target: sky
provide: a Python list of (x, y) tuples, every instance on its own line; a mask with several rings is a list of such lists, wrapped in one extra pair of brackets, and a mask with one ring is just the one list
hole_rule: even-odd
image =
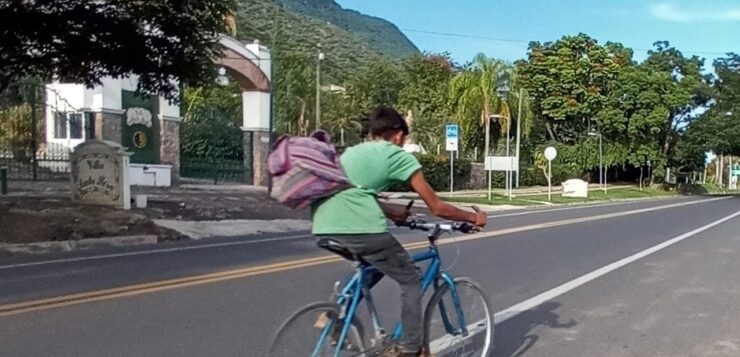
[(706, 58), (707, 67), (711, 66), (712, 60), (728, 52), (740, 52), (740, 0), (689, 0), (675, 1), (653, 0), (390, 0), (336, 0), (342, 7), (389, 20), (399, 27), (420, 50), (434, 52), (449, 52), (457, 63), (465, 63), (481, 52), (491, 57), (512, 61), (526, 57), (527, 46), (530, 41), (554, 41), (565, 35), (573, 35), (583, 32), (603, 43), (608, 41), (617, 42), (634, 49), (636, 61), (643, 60), (655, 41), (667, 40), (685, 55), (696, 55)]

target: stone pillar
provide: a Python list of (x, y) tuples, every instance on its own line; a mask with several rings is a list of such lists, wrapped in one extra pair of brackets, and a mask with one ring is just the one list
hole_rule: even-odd
[(171, 177), (174, 185), (179, 181), (180, 165), (180, 119), (163, 117), (160, 120), (160, 164), (172, 165)]
[(120, 144), (111, 141), (89, 140), (77, 146), (70, 156), (72, 200), (85, 203), (112, 206), (124, 209), (130, 209), (129, 157), (130, 153), (126, 152)]
[[(270, 102), (270, 93), (254, 91), (246, 91), (242, 93), (243, 101), (243, 115), (244, 125), (242, 128), (245, 140), (245, 154), (247, 149), (251, 150), (251, 164), (253, 181), (252, 184), (256, 186), (268, 186), (267, 159), (269, 152)], [(245, 161), (250, 157), (245, 155)]]
[(256, 186), (267, 186), (268, 184), (269, 176), (267, 168), (267, 158), (269, 154), (269, 131), (243, 131), (244, 139), (244, 154), (245, 167), (251, 166), (252, 178), (252, 184)]
[(251, 131), (242, 130), (243, 136), (243, 162), (245, 173), (245, 183), (252, 185), (254, 182), (253, 147), (253, 132)]
[(95, 139), (110, 141), (118, 143), (122, 143), (122, 114), (119, 114), (107, 112), (97, 112), (95, 115)]

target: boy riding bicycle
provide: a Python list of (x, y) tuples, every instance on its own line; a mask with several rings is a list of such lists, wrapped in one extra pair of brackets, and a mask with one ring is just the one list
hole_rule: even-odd
[[(468, 222), (478, 227), (485, 226), (487, 217), (484, 213), (464, 211), (442, 201), (424, 178), (421, 165), (414, 156), (404, 151), (402, 147), (409, 133), (408, 125), (398, 112), (391, 108), (382, 107), (375, 110), (368, 122), (370, 141), (348, 148), (340, 158), (341, 165), (354, 187), (340, 192), (313, 205), (313, 234), (318, 237), (329, 238), (339, 242), (351, 252), (374, 266), (378, 271), (396, 281), (401, 289), (401, 319), (404, 330), (404, 336), (399, 345), (388, 349), (386, 356), (422, 356), (421, 326), (422, 322), (422, 309), (421, 272), (401, 244), (388, 232), (387, 219), (398, 222), (407, 221), (409, 210), (377, 202), (377, 194), (397, 182), (407, 182), (426, 204), (434, 215), (449, 220)], [(371, 279), (376, 283), (380, 276)]]

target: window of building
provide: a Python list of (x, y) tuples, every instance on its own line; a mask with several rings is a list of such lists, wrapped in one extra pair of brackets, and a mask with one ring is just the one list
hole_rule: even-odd
[(87, 112), (55, 112), (54, 117), (54, 138), (59, 139), (90, 139), (94, 138), (94, 133), (95, 129), (94, 122), (94, 114)]

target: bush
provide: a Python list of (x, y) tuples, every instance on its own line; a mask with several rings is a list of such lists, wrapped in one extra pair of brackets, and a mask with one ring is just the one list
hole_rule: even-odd
[[(450, 163), (449, 156), (441, 155), (423, 154), (415, 155), (422, 166), (425, 178), (435, 191), (446, 191), (450, 189)], [(456, 159), (454, 162), (454, 181), (455, 189), (461, 189), (470, 180), (471, 166), (470, 161), (465, 159)], [(409, 192), (411, 190), (407, 183), (401, 183), (391, 186), (388, 190), (394, 192)]]

